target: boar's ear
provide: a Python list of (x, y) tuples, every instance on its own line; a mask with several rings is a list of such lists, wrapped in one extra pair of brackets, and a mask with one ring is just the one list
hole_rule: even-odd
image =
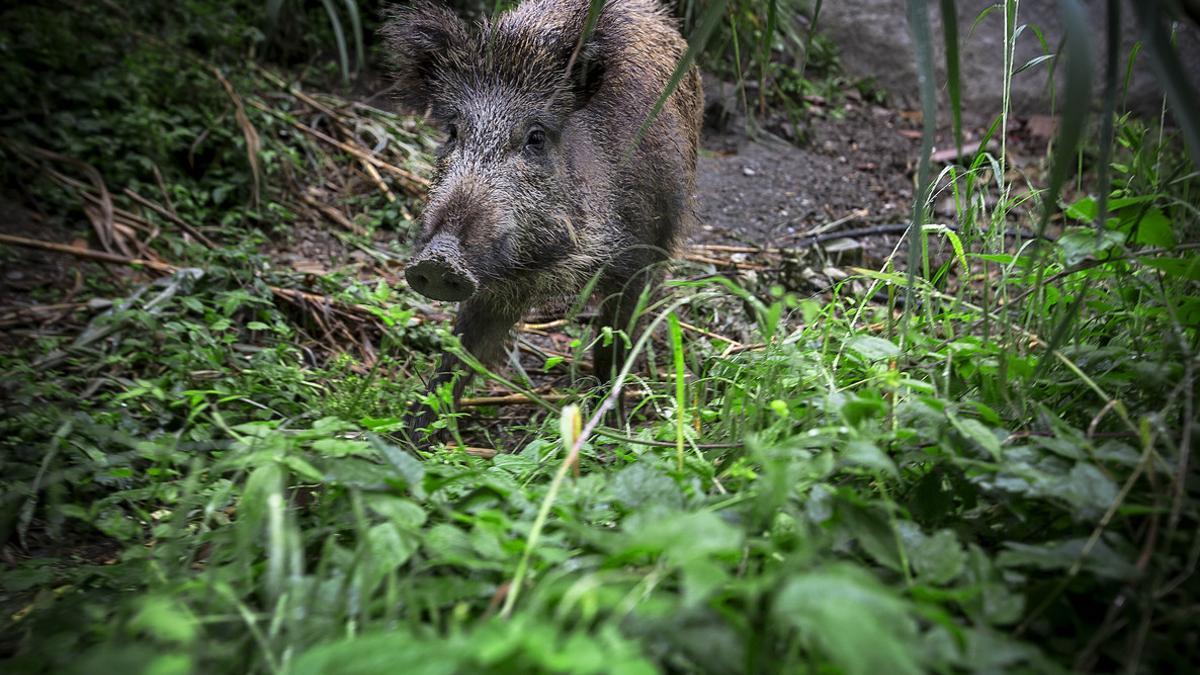
[(440, 71), (465, 57), (470, 41), (466, 25), (446, 6), (423, 0), (410, 5), (389, 9), (385, 23), (380, 32), (387, 46), (396, 82), (397, 97), (402, 105), (416, 112), (425, 112), (433, 102), (434, 82)]
[(604, 61), (597, 46), (593, 42), (583, 46), (578, 52), (572, 49), (573, 63), (568, 56), (569, 71), (568, 75), (575, 98), (577, 109), (586, 107), (593, 97), (600, 89), (604, 81), (606, 70)]

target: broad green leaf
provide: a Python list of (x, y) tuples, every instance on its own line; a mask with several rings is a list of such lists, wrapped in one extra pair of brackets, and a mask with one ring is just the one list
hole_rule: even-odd
[(1142, 257), (1138, 259), (1142, 264), (1160, 271), (1167, 275), (1193, 281), (1200, 281), (1200, 256), (1193, 255), (1185, 258), (1162, 258)]
[(675, 564), (682, 564), (694, 559), (716, 554), (733, 553), (739, 549), (745, 533), (728, 524), (716, 514), (708, 511), (690, 513), (682, 512), (652, 515), (630, 519), (625, 546), (626, 553), (662, 554)]
[(415, 531), (425, 524), (427, 516), (426, 512), (422, 507), (407, 499), (385, 494), (373, 494), (365, 497), (366, 504), (378, 514), (404, 530)]
[(845, 498), (840, 498), (837, 508), (838, 523), (845, 528), (844, 533), (853, 538), (864, 551), (880, 564), (898, 572), (903, 571), (897, 537), (889, 518), (882, 510), (876, 507), (854, 503)]
[(408, 675), (452, 675), (464, 671), (471, 651), (458, 639), (420, 639), (401, 629), (316, 645), (302, 653), (286, 671), (287, 675), (393, 675), (397, 673)]
[(697, 607), (703, 602), (715, 591), (725, 584), (729, 577), (722, 565), (703, 558), (696, 558), (685, 562), (681, 567), (684, 595), (684, 607)]
[(403, 530), (394, 523), (386, 522), (371, 527), (367, 533), (367, 542), (371, 560), (377, 571), (382, 573), (404, 564), (417, 549), (418, 542), (415, 536)]
[(1077, 264), (1089, 258), (1098, 258), (1099, 254), (1123, 243), (1126, 235), (1120, 231), (1106, 230), (1097, 231), (1091, 228), (1070, 228), (1057, 240), (1057, 244), (1063, 254), (1065, 262), (1070, 265)]
[[(1165, 214), (1159, 209), (1155, 208), (1147, 212), (1136, 225), (1136, 233), (1133, 239), (1134, 243), (1161, 248), (1170, 249), (1175, 247), (1176, 239), (1172, 224)], [(1134, 223), (1129, 223), (1131, 229)]]
[(868, 335), (858, 335), (847, 341), (847, 347), (868, 361), (879, 361), (894, 358), (899, 355), (900, 351), (896, 345), (887, 339)]
[(876, 675), (880, 673), (915, 674), (923, 672), (916, 625), (910, 605), (863, 570), (846, 564), (836, 564), (821, 570), (802, 574), (789, 580), (774, 598), (773, 612), (779, 620), (797, 629), (802, 639), (810, 648), (827, 656), (846, 675)]
[(654, 467), (647, 459), (643, 459), (623, 469), (612, 478), (610, 488), (613, 497), (630, 509), (637, 509), (645, 505), (661, 505), (671, 510), (677, 510), (683, 506), (683, 496), (675, 481)]
[(247, 480), (237, 507), (237, 525), (239, 538), (245, 546), (259, 539), (262, 524), (266, 518), (268, 501), (272, 495), (281, 495), (283, 474), (278, 464), (270, 463), (259, 466), (253, 470)]
[(159, 641), (186, 645), (195, 641), (198, 633), (198, 621), (192, 612), (173, 598), (159, 595), (144, 598), (138, 611), (131, 620), (130, 625), (134, 630), (145, 632)]
[[(997, 555), (996, 563), (1002, 567), (1031, 567), (1044, 570), (1068, 570), (1078, 562), (1088, 539), (1077, 538), (1064, 541), (1044, 544), (1026, 544), (1018, 542), (1005, 542), (1005, 549)], [(1127, 559), (1119, 554), (1101, 539), (1097, 541), (1090, 551), (1087, 557), (1082, 559), (1081, 569), (1091, 572), (1101, 577), (1118, 580), (1130, 580), (1136, 577), (1138, 573), (1137, 568)]]
[(956, 429), (965, 437), (976, 443), (990, 454), (995, 460), (999, 461), (1003, 454), (1001, 443), (992, 430), (979, 421), (972, 418), (964, 418), (951, 414), (949, 418)]
[(369, 444), (361, 440), (334, 438), (323, 438), (313, 442), (312, 446), (313, 450), (326, 457), (369, 456), (373, 454)]
[(893, 476), (898, 474), (896, 466), (892, 459), (873, 443), (867, 440), (853, 440), (845, 444), (840, 454), (843, 461), (849, 464), (861, 466), (880, 471)]
[(1093, 464), (1080, 462), (1073, 467), (1067, 477), (1044, 487), (1042, 493), (1063, 499), (1079, 509), (1082, 516), (1090, 520), (1098, 519), (1112, 504), (1116, 500), (1119, 489), (1115, 482)]
[(965, 567), (967, 556), (953, 531), (947, 529), (941, 530), (931, 536), (925, 535), (917, 525), (909, 521), (900, 521), (896, 526), (906, 550), (907, 558), (918, 578), (928, 583), (939, 585), (946, 584), (958, 578), (962, 573)]

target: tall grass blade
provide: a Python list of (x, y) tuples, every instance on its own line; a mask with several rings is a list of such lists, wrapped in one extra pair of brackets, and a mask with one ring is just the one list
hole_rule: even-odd
[(817, 30), (820, 15), (822, 7), (822, 0), (816, 0), (813, 10), (811, 23), (805, 39), (803, 60), (800, 64), (798, 71), (799, 77), (803, 79), (806, 68), (811, 52), (813, 40)]
[(1163, 22), (1166, 9), (1162, 0), (1141, 0), (1132, 3), (1142, 28), (1142, 41), (1150, 56), (1150, 60), (1171, 105), (1172, 112), (1179, 124), (1185, 140), (1188, 153), (1195, 165), (1200, 167), (1200, 109), (1194, 92), (1180, 62), (1178, 55), (1172, 47), (1170, 35)]
[(759, 114), (766, 116), (766, 97), (767, 79), (770, 67), (772, 48), (772, 40), (778, 28), (777, 24), (778, 16), (778, 0), (768, 0), (766, 28), (759, 37), (759, 61), (760, 68), (759, 91)]
[(955, 0), (941, 0), (941, 9), (947, 80), (947, 88), (951, 109), (956, 147), (960, 156), (963, 143), (959, 55), (958, 22)]
[(344, 0), (348, 16), (350, 20), (352, 36), (354, 41), (355, 53), (355, 65), (354, 69), (356, 72), (362, 69), (366, 65), (362, 23), (358, 6), (357, 0)]
[(1105, 80), (1103, 98), (1102, 120), (1098, 152), (1098, 212), (1096, 226), (1098, 233), (1104, 229), (1108, 214), (1108, 202), (1110, 190), (1110, 162), (1114, 133), (1114, 121), (1118, 81), (1120, 45), (1121, 7), (1120, 0), (1106, 0), (1106, 50)]
[(590, 0), (587, 17), (579, 39), (567, 65), (567, 72), (569, 73), (573, 67), (576, 60), (583, 47), (590, 39), (594, 31), (600, 14), (603, 10), (607, 0)]
[(273, 36), (278, 32), (279, 26), (279, 20), (284, 0), (268, 0), (266, 7), (267, 23), (268, 35)]
[[(1059, 0), (1065, 32), (1064, 50), (1066, 57), (1064, 91), (1061, 124), (1057, 138), (1048, 186), (1043, 196), (1043, 208), (1037, 231), (1039, 239), (1034, 249), (1033, 266), (1036, 271), (1035, 288), (1041, 288), (1044, 273), (1040, 260), (1045, 247), (1040, 244), (1051, 216), (1055, 210), (1070, 167), (1075, 166), (1075, 159), (1086, 121), (1091, 98), (1094, 54), (1089, 36), (1090, 31), (1086, 13), (1078, 0)], [(1054, 353), (1069, 332), (1068, 328), (1078, 311), (1070, 311), (1063, 316), (1037, 366), (1036, 372), (1040, 372), (1050, 355)]]
[(624, 160), (627, 161), (651, 125), (657, 118), (666, 102), (682, 80), (689, 72), (692, 66), (703, 51), (708, 41), (724, 14), (728, 0), (719, 0), (708, 7), (700, 18), (698, 27), (688, 38), (687, 49), (677, 65), (666, 87), (639, 128)]
[(322, 0), (322, 4), (328, 16), (333, 31), (338, 53), (339, 63), (344, 83), (349, 83), (350, 79), (349, 54), (345, 34), (337, 10), (332, 0)]
[(1075, 156), (1085, 126), (1091, 98), (1093, 53), (1086, 14), (1078, 0), (1059, 0), (1066, 34), (1064, 49), (1067, 57), (1061, 122), (1057, 138), (1048, 185), (1043, 197), (1043, 207), (1037, 233), (1041, 238), (1054, 211), (1069, 169), (1075, 164)]
[(530, 559), (548, 519), (550, 511), (556, 499), (569, 468), (578, 461), (578, 450), (577, 443), (582, 431), (582, 414), (577, 405), (568, 405), (563, 408), (560, 419), (560, 429), (563, 448), (563, 459), (540, 506), (526, 541), (525, 546), (507, 593), (500, 615), (506, 619), (510, 616), (515, 606), (528, 569)]
[(682, 472), (684, 467), (684, 435), (686, 398), (685, 393), (685, 373), (684, 350), (682, 342), (682, 329), (677, 315), (673, 311), (668, 318), (668, 323), (673, 355), (673, 363), (675, 371), (675, 390), (676, 422), (675, 435), (677, 458), (677, 469)]
[(908, 22), (913, 39), (922, 107), (923, 126), (916, 187), (913, 206), (912, 222), (908, 231), (909, 243), (907, 270), (906, 300), (901, 322), (901, 344), (907, 343), (907, 331), (914, 306), (915, 279), (920, 259), (922, 232), (921, 228), (925, 221), (926, 208), (930, 186), (931, 158), (936, 116), (936, 96), (934, 86), (933, 47), (926, 0), (907, 0)]

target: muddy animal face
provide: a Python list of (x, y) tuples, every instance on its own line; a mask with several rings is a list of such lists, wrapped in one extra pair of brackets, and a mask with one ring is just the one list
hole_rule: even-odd
[(581, 216), (583, 187), (573, 169), (590, 140), (571, 117), (586, 106), (603, 81), (603, 67), (578, 39), (583, 27), (490, 24), (485, 22), (472, 32), (449, 11), (428, 4), (396, 12), (385, 31), (397, 62), (402, 101), (412, 109), (429, 110), (445, 132), (414, 258), (405, 273), (412, 288), (436, 300), (462, 301), (478, 293), (507, 292), (569, 258), (577, 247), (574, 224)]

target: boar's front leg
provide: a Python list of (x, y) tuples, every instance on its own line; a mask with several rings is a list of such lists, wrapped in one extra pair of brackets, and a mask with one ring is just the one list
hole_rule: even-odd
[[(453, 331), (460, 339), (462, 347), (489, 368), (496, 366), (501, 360), (505, 352), (505, 343), (512, 328), (520, 317), (520, 313), (490, 306), (480, 301), (470, 300), (461, 303)], [(428, 382), (427, 393), (433, 394), (447, 383), (453, 381), (452, 393), (454, 405), (457, 406), (462, 394), (474, 373), (461, 359), (448, 352), (441, 355), (433, 377)], [(435, 412), (431, 407), (417, 403), (417, 410), (410, 412), (405, 422), (405, 428), (411, 441), (419, 441), (422, 429), (429, 426), (435, 420)]]

